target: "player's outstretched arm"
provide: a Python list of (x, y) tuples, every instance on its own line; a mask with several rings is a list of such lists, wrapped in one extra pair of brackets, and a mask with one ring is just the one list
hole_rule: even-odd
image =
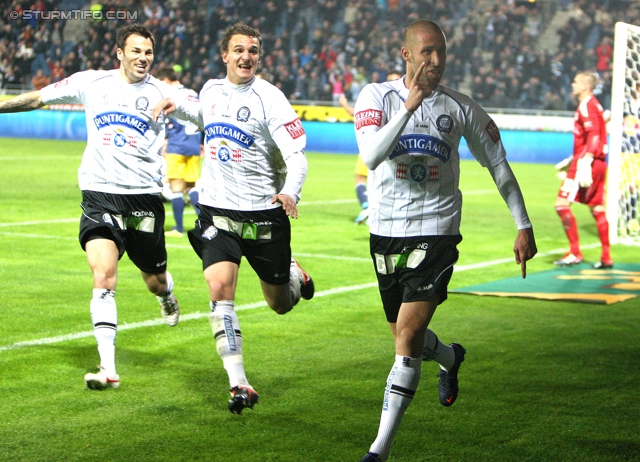
[(526, 278), (526, 262), (534, 257), (537, 252), (537, 247), (535, 241), (533, 230), (532, 228), (519, 229), (514, 245), (514, 251), (516, 263), (521, 265), (522, 278)]
[(526, 278), (526, 261), (530, 260), (537, 252), (537, 248), (531, 223), (528, 216), (523, 196), (516, 178), (508, 162), (505, 158), (495, 166), (489, 165), (487, 167), (499, 191), (510, 211), (518, 228), (518, 233), (514, 245), (514, 251), (516, 263), (521, 265), (522, 277)]
[(32, 91), (34, 92), (24, 93), (6, 101), (0, 102), (0, 113), (7, 113), (24, 112), (38, 109), (44, 106), (44, 104), (42, 100), (40, 91)]

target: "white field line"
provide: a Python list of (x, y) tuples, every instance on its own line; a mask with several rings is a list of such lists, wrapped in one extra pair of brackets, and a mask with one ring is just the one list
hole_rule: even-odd
[[(40, 221), (17, 222), (11, 223), (0, 223), (0, 227), (24, 226), (45, 224), (62, 223), (68, 223), (79, 222), (80, 216), (74, 218)], [(345, 199), (325, 201), (301, 201), (297, 206), (324, 205), (340, 204), (349, 203), (353, 203), (357, 202), (355, 198), (353, 199)], [(467, 195), (477, 195), (495, 192), (491, 190), (479, 190), (477, 191), (470, 191), (463, 194)], [(193, 208), (186, 208), (184, 212), (185, 215), (195, 215)]]
[[(65, 335), (20, 342), (0, 347), (0, 351), (16, 349), (32, 346), (47, 345), (93, 336), (93, 331), (85, 331)], [(313, 298), (319, 298), (347, 292), (373, 288), (378, 286), (376, 282), (340, 287), (317, 292)], [(512, 257), (466, 265), (459, 265), (454, 268), (455, 272), (459, 272), (489, 267), (505, 263), (515, 263)], [(125, 323), (118, 326), (118, 331), (161, 325), (165, 322), (160, 319), (152, 319), (135, 323)], [(295, 254), (307, 258), (312, 258), (357, 261), (370, 263), (370, 258), (354, 257), (345, 257), (317, 254)], [(54, 239), (78, 239), (75, 237), (47, 236), (32, 234), (20, 233), (0, 232), (0, 235)], [(253, 303), (236, 306), (236, 310), (247, 310), (267, 306), (266, 302), (261, 301)], [(76, 221), (78, 219), (69, 219), (67, 220), (58, 220), (16, 223), (7, 225), (30, 225)], [(181, 322), (208, 316), (208, 313), (198, 312), (181, 316)], [(564, 248), (537, 254), (537, 257), (541, 257), (560, 254), (566, 252)], [(167, 244), (167, 247), (176, 248), (191, 248), (186, 245)], [(585, 248), (592, 248), (599, 247), (599, 243), (581, 246)]]
[[(0, 351), (17, 349), (32, 346), (36, 346), (54, 344), (93, 336), (93, 331), (85, 331), (65, 335), (20, 342), (4, 346), (0, 346)], [(314, 299), (354, 291), (369, 289), (377, 287), (377, 281), (368, 283), (346, 286), (329, 289), (315, 293)], [(493, 266), (500, 264), (514, 262), (513, 258), (507, 258), (467, 265), (460, 265), (455, 267), (455, 272), (460, 272)], [(160, 319), (153, 319), (134, 323), (125, 323), (118, 326), (119, 331), (162, 325), (164, 321)], [(261, 301), (252, 303), (236, 306), (236, 310), (248, 310), (267, 306), (266, 302)], [(209, 313), (197, 312), (181, 316), (181, 322), (206, 317)], [(546, 256), (563, 253), (567, 249), (560, 249), (540, 254), (538, 256)], [(594, 248), (601, 244), (590, 244), (582, 248)], [(305, 254), (309, 257), (318, 257), (312, 254)], [(328, 256), (322, 256), (319, 258), (335, 258)], [(363, 260), (369, 262), (369, 259), (358, 259)]]
[[(37, 162), (52, 160), (65, 160), (72, 159), (75, 155), (54, 155), (52, 156), (47, 156), (43, 157), (35, 156), (30, 157), (28, 156), (0, 156), (0, 161), (30, 161), (28, 160), (35, 161), (39, 161)], [(77, 160), (81, 161), (81, 155), (76, 156)]]

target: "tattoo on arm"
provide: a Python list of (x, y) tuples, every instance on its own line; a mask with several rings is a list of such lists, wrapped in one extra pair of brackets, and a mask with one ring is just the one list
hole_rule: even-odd
[(41, 108), (44, 104), (41, 98), (39, 91), (34, 91), (17, 96), (9, 100), (0, 103), (0, 113), (11, 113), (29, 111)]

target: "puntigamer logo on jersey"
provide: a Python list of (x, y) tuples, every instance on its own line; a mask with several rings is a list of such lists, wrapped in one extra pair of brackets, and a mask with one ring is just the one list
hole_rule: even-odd
[(380, 127), (382, 123), (382, 111), (373, 109), (370, 109), (357, 112), (354, 117), (354, 122), (356, 130), (368, 126), (374, 125)]
[(428, 135), (413, 134), (401, 136), (393, 151), (389, 156), (389, 160), (405, 154), (416, 154), (429, 155), (437, 158), (443, 162), (447, 162), (450, 158), (451, 154), (451, 147), (445, 141)]
[(291, 122), (284, 125), (290, 135), (293, 139), (296, 139), (305, 134), (305, 132), (301, 122), (299, 118)]
[(135, 130), (144, 136), (145, 132), (149, 129), (149, 124), (145, 121), (137, 117), (127, 114), (116, 112), (110, 112), (97, 115), (94, 119), (94, 122), (98, 130), (104, 127), (116, 125), (129, 127)]
[(206, 126), (204, 131), (207, 142), (220, 138), (236, 142), (245, 148), (249, 148), (254, 144), (255, 140), (252, 136), (233, 125), (224, 123), (214, 123)]

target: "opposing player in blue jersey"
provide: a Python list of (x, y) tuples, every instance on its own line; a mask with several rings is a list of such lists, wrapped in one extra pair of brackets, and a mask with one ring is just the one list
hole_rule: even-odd
[(174, 327), (179, 321), (179, 306), (173, 292), (174, 283), (167, 269), (167, 255), (164, 236), (164, 208), (160, 196), (162, 184), (162, 159), (160, 151), (164, 142), (164, 120), (152, 121), (152, 109), (157, 102), (176, 93), (176, 89), (148, 75), (154, 56), (154, 38), (146, 27), (136, 24), (123, 27), (117, 32), (116, 42), (120, 69), (108, 71), (82, 71), (40, 90), (20, 95), (0, 104), (0, 113), (28, 111), (40, 108), (47, 104), (83, 104), (86, 113), (88, 140), (78, 172), (79, 186), (83, 195), (79, 238), (93, 275), (93, 295), (89, 306), (100, 358), (99, 372), (85, 374), (85, 383), (89, 389), (117, 388), (121, 383), (115, 364), (115, 341), (118, 322), (115, 296), (118, 262), (125, 252), (139, 269), (149, 291), (157, 296), (165, 323)]
[[(166, 123), (166, 141), (164, 151), (166, 167), (166, 174), (172, 193), (171, 201), (176, 227), (164, 235), (170, 237), (184, 237), (184, 224), (185, 194), (186, 194), (197, 215), (199, 211), (197, 204), (199, 195), (195, 185), (200, 173), (200, 158), (202, 151), (202, 134), (198, 133), (192, 134), (187, 133), (186, 127), (174, 118), (168, 117)], [(197, 93), (185, 87), (180, 83), (177, 72), (171, 67), (166, 67), (159, 70), (156, 74), (156, 78), (170, 85), (174, 86), (181, 92), (185, 93), (192, 98), (197, 99)]]

